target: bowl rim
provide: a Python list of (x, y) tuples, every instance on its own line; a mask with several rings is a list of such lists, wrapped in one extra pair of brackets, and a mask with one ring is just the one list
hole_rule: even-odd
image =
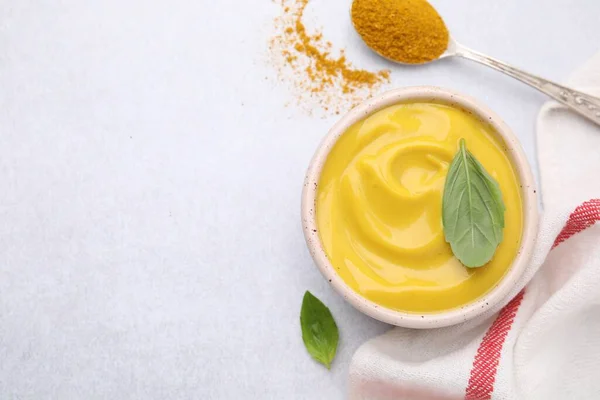
[[(397, 326), (421, 329), (445, 327), (461, 323), (480, 315), (504, 300), (508, 301), (507, 297), (525, 271), (534, 249), (538, 227), (538, 210), (537, 189), (530, 165), (518, 139), (504, 121), (493, 111), (474, 98), (449, 89), (432, 86), (413, 86), (388, 91), (355, 107), (333, 125), (318, 147), (310, 163), (303, 186), (301, 206), (301, 215), (304, 236), (312, 258), (322, 274), (342, 297), (360, 311), (378, 320)], [(437, 313), (410, 313), (394, 310), (378, 304), (360, 295), (347, 285), (331, 265), (322, 245), (316, 222), (316, 195), (322, 168), (331, 150), (339, 138), (353, 124), (389, 106), (411, 102), (429, 102), (445, 104), (462, 109), (490, 125), (505, 143), (507, 152), (520, 180), (523, 204), (524, 224), (520, 248), (509, 270), (493, 288), (477, 300), (460, 307)]]

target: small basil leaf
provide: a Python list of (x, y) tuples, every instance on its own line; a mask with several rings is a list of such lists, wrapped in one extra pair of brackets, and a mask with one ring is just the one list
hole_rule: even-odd
[(466, 148), (465, 140), (461, 138), (459, 150), (450, 165), (445, 184), (442, 206), (442, 216), (445, 239), (451, 246), (453, 253), (465, 266), (473, 268), (482, 266), (491, 260), (503, 237), (505, 207), (499, 185), (489, 174), (480, 163)]
[(317, 298), (307, 290), (303, 299), (300, 318), (303, 342), (308, 352), (314, 359), (323, 364), (329, 369), (336, 353), (339, 337), (338, 328), (329, 309)]

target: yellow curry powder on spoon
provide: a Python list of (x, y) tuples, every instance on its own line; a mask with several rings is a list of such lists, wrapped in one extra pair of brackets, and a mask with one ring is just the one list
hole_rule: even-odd
[(434, 8), (426, 0), (353, 0), (351, 13), (353, 25), (366, 44), (376, 52), (386, 58), (403, 63), (418, 64), (434, 60), (444, 53), (447, 48), (449, 40), (449, 32), (443, 20)]
[(309, 1), (305, 0), (281, 0), (282, 15), (275, 20), (278, 34), (271, 38), (269, 47), (279, 73), (280, 80), (290, 82), (298, 98), (298, 103), (313, 112), (315, 103), (327, 113), (339, 113), (344, 111), (372, 96), (383, 84), (389, 81), (390, 70), (383, 70), (375, 72), (356, 68), (347, 60), (344, 50), (340, 50), (338, 55), (334, 55), (331, 42), (325, 41), (322, 34), (318, 31), (311, 33), (306, 27), (303, 21), (304, 13)]

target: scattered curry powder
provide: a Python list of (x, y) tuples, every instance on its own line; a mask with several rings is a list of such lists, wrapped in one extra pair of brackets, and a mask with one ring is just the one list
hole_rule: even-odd
[(390, 74), (389, 70), (383, 70), (375, 72), (354, 68), (347, 59), (343, 48), (337, 56), (332, 55), (332, 43), (325, 41), (321, 32), (309, 33), (303, 21), (304, 13), (310, 0), (281, 0), (282, 15), (275, 20), (278, 34), (271, 39), (270, 44), (271, 56), (275, 58), (281, 80), (290, 82), (298, 96), (298, 102), (312, 111), (315, 102), (320, 105), (321, 110), (328, 113), (338, 113), (353, 106), (371, 96), (384, 84), (389, 82)]
[(434, 60), (444, 53), (447, 48), (449, 40), (448, 30), (443, 20), (434, 8), (425, 0), (353, 0), (351, 14), (354, 27), (368, 46), (386, 58), (405, 63), (418, 64)]

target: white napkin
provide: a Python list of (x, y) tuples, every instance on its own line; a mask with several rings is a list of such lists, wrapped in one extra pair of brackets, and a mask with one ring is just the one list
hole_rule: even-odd
[[(350, 367), (350, 398), (354, 400), (425, 399), (595, 399), (600, 396), (600, 224), (595, 223), (600, 220), (600, 128), (551, 101), (542, 108), (537, 125), (537, 141), (544, 211), (541, 221), (537, 245), (531, 264), (523, 278), (503, 304), (478, 319), (454, 327), (425, 331), (397, 328), (364, 344), (355, 354)], [(591, 94), (600, 95), (600, 52), (572, 77), (569, 84)]]

